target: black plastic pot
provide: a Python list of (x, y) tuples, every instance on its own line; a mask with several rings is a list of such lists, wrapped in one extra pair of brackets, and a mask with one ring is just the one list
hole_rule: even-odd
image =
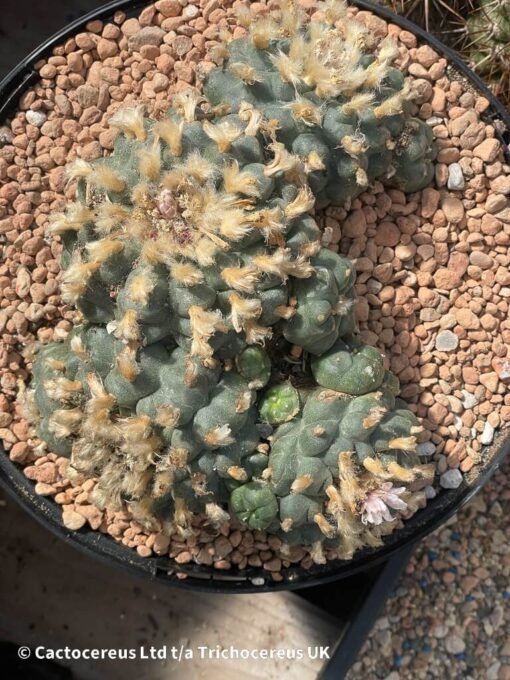
[[(499, 466), (510, 449), (510, 432), (500, 434), (492, 445), (483, 451), (483, 464), (476, 467), (467, 475), (459, 488), (441, 492), (407, 522), (404, 527), (386, 538), (383, 548), (361, 550), (351, 561), (334, 561), (306, 570), (296, 565), (283, 571), (284, 581), (275, 583), (264, 569), (233, 570), (225, 573), (203, 565), (175, 565), (168, 557), (141, 558), (132, 550), (113, 541), (109, 536), (84, 528), (76, 532), (69, 532), (61, 523), (61, 509), (53, 500), (35, 494), (33, 485), (23, 474), (22, 470), (11, 462), (0, 446), (0, 485), (31, 514), (54, 534), (88, 554), (113, 566), (125, 568), (142, 576), (184, 588), (222, 592), (262, 592), (305, 588), (338, 580), (374, 566), (415, 543), (446, 521), (476, 493)], [(0, 124), (15, 110), (20, 95), (40, 77), (33, 67), (36, 62), (50, 55), (52, 48), (84, 29), (86, 23), (94, 19), (108, 20), (120, 9), (128, 15), (134, 15), (146, 4), (148, 0), (116, 0), (74, 22), (45, 42), (14, 69), (0, 84)], [(510, 140), (510, 115), (503, 105), (492, 95), (481, 79), (460, 60), (457, 54), (414, 24), (388, 10), (363, 0), (355, 0), (353, 4), (364, 10), (369, 10), (389, 21), (415, 34), (423, 43), (427, 43), (448, 59), (451, 68), (491, 102), (484, 118), (495, 126), (497, 133), (506, 145)], [(177, 579), (176, 570), (189, 574), (187, 579)]]

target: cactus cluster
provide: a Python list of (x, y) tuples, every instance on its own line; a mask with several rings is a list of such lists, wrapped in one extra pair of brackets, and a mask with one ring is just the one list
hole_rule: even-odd
[[(420, 189), (432, 178), (434, 152), (429, 128), (407, 113), (412, 89), (391, 62), (398, 52), (388, 39), (377, 45), (366, 29), (348, 15), (343, 1), (322, 3), (322, 21), (308, 22), (296, 3), (283, 1), (279, 9), (257, 20), (239, 16), (249, 35), (222, 46), (223, 64), (208, 75), (203, 96), (192, 90), (176, 95), (169, 113), (156, 121), (144, 117), (143, 108), (121, 109), (109, 121), (120, 130), (112, 156), (91, 163), (77, 160), (69, 169), (69, 180), (77, 180), (77, 199), (51, 221), (51, 233), (60, 235), (63, 243), (61, 291), (64, 300), (81, 311), (82, 323), (62, 342), (38, 350), (28, 404), (39, 434), (53, 452), (70, 457), (70, 474), (97, 477), (93, 502), (118, 509), (127, 503), (135, 517), (148, 525), (161, 522), (170, 531), (189, 532), (192, 514), (204, 513), (210, 522), (219, 523), (234, 515), (241, 524), (281, 535), (286, 542), (313, 544), (316, 561), (323, 560), (322, 545), (333, 545), (347, 558), (361, 545), (375, 545), (394, 524), (390, 508), (406, 515), (419, 503), (432, 466), (421, 464), (415, 451), (420, 425), (397, 399), (398, 380), (385, 370), (379, 353), (354, 339), (354, 263), (321, 246), (321, 233), (311, 214), (314, 207), (346, 203), (376, 178), (411, 192)], [(296, 344), (304, 351), (299, 366), (288, 354)]]

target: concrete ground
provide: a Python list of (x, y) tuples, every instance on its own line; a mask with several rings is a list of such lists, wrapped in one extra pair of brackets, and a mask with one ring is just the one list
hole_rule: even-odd
[[(275, 593), (256, 595), (224, 595), (196, 593), (141, 579), (106, 566), (84, 555), (53, 536), (9, 499), (0, 500), (0, 561), (2, 577), (0, 581), (0, 639), (28, 646), (33, 652), (39, 646), (52, 649), (69, 648), (135, 649), (138, 658), (128, 661), (64, 661), (78, 680), (101, 680), (122, 677), (126, 680), (233, 680), (241, 677), (246, 680), (312, 680), (317, 677), (323, 661), (306, 658), (306, 650), (310, 647), (332, 644), (338, 635), (336, 628), (323, 614), (297, 596), (289, 593)], [(301, 662), (278, 659), (258, 661), (202, 659), (198, 647), (205, 646), (212, 650), (228, 648), (232, 645), (238, 649), (305, 649), (305, 657)], [(152, 645), (157, 650), (167, 648), (167, 659), (140, 658), (142, 646), (148, 656)], [(172, 659), (172, 646), (189, 650), (194, 659)], [(2, 656), (2, 667), (9, 660)]]

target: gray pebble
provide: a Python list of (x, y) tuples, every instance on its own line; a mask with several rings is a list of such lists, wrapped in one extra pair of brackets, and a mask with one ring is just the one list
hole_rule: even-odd
[(383, 288), (383, 284), (379, 281), (373, 278), (369, 278), (366, 284), (367, 286), (367, 290), (372, 293), (377, 294)]
[(436, 450), (436, 446), (430, 441), (419, 443), (416, 448), (416, 452), (421, 456), (432, 456)]
[(460, 164), (456, 163), (451, 163), (448, 168), (448, 181), (447, 185), (449, 190), (454, 191), (459, 191), (465, 189), (465, 181), (462, 170)]
[(425, 488), (425, 495), (428, 500), (430, 500), (436, 497), (437, 493), (436, 489), (432, 486), (430, 485), (426, 487)]
[(448, 330), (445, 330), (438, 333), (436, 337), (435, 344), (436, 349), (440, 351), (451, 351), (455, 350), (458, 346), (459, 342), (459, 338), (452, 332)]
[(483, 432), (480, 436), (480, 443), (483, 445), (488, 445), (492, 443), (494, 436), (495, 428), (486, 420)]
[(38, 128), (42, 126), (47, 119), (47, 115), (42, 111), (38, 111), (28, 110), (26, 113), (26, 118), (28, 123)]
[(462, 482), (463, 478), (462, 473), (457, 469), (450, 469), (440, 475), (440, 487), (448, 489), (455, 489), (459, 487)]

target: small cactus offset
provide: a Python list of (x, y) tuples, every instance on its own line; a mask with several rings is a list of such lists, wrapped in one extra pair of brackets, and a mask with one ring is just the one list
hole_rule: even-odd
[[(416, 511), (433, 470), (415, 454), (420, 427), (412, 413), (397, 398), (399, 381), (384, 368), (381, 354), (354, 338), (354, 263), (321, 246), (321, 233), (311, 214), (315, 207), (349, 202), (375, 178), (408, 191), (418, 191), (432, 178), (434, 151), (428, 126), (407, 114), (412, 90), (392, 63), (397, 49), (388, 39), (376, 46), (366, 28), (347, 15), (343, 1), (322, 3), (322, 21), (307, 22), (295, 3), (283, 1), (279, 10), (248, 24), (249, 36), (224, 45), (224, 64), (209, 74), (203, 96), (191, 91), (177, 95), (167, 116), (156, 121), (144, 117), (142, 108), (118, 110), (110, 122), (120, 130), (112, 156), (90, 163), (78, 160), (69, 168), (69, 178), (77, 181), (77, 200), (52, 219), (51, 231), (63, 240), (61, 293), (65, 301), (79, 310), (83, 320), (63, 343), (50, 344), (37, 352), (28, 404), (38, 432), (51, 451), (70, 457), (70, 475), (97, 477), (93, 502), (118, 509), (127, 504), (138, 521), (180, 532), (190, 531), (192, 515), (202, 514), (215, 524), (233, 517), (249, 528), (269, 530), (287, 542), (313, 545), (314, 560), (323, 561), (323, 546), (333, 547), (346, 559), (360, 546), (375, 546), (395, 525), (394, 519)], [(293, 345), (304, 351), (299, 362), (290, 358)]]

